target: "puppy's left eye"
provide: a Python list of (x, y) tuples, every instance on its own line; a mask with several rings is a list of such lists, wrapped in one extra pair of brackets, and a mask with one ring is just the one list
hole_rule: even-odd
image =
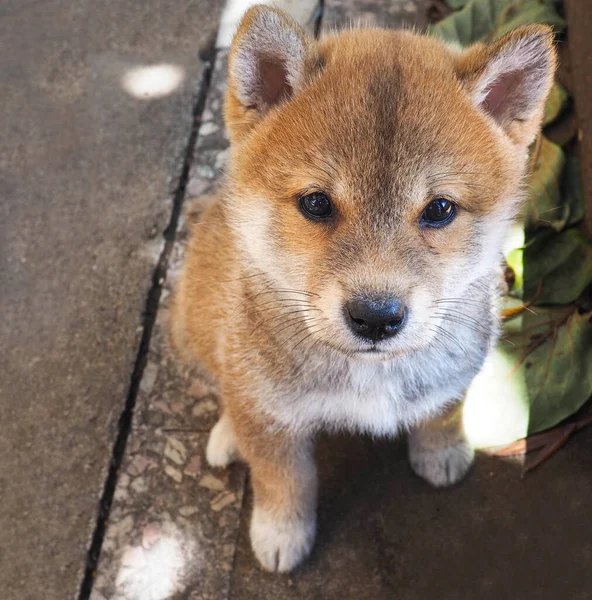
[(444, 198), (436, 198), (426, 206), (421, 216), (421, 220), (422, 224), (433, 227), (440, 227), (445, 225), (452, 221), (456, 215), (457, 209), (456, 205), (452, 202)]
[(333, 212), (333, 206), (329, 197), (325, 194), (321, 192), (313, 192), (313, 193), (300, 197), (300, 207), (305, 216), (314, 219), (322, 219), (330, 217)]

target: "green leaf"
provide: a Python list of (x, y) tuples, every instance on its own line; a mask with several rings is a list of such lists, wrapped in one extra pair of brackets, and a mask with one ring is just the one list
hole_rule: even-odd
[(528, 312), (504, 326), (505, 339), (489, 358), (484, 368), (471, 385), (467, 394), (464, 412), (464, 425), (469, 440), (477, 447), (497, 446), (511, 443), (528, 435), (554, 426), (578, 410), (592, 396), (592, 313), (579, 314), (573, 306), (548, 309), (537, 309), (535, 314)]
[(569, 96), (567, 92), (563, 86), (556, 81), (551, 89), (551, 90), (545, 106), (545, 111), (543, 121), (543, 127), (553, 122), (561, 113), (565, 107)]
[(563, 150), (559, 147), (542, 136), (528, 190), (525, 214), (525, 230), (531, 232), (539, 228), (549, 228), (559, 231), (565, 227), (569, 209), (563, 204), (560, 189), (560, 185), (565, 159)]
[(553, 0), (468, 0), (461, 9), (453, 13), (429, 29), (431, 33), (447, 41), (465, 46), (478, 41), (492, 41), (521, 25), (537, 23), (550, 25), (557, 31), (563, 30), (565, 23), (555, 10)]
[[(552, 427), (578, 410), (592, 394), (592, 329), (591, 314), (579, 315), (575, 310), (565, 322), (556, 325), (549, 337), (528, 356), (524, 362), (525, 378), (529, 394), (530, 414), (528, 433), (534, 433)], [(525, 330), (535, 321), (540, 323), (544, 315), (539, 313), (535, 316), (530, 313), (524, 317)]]
[(542, 281), (542, 290), (536, 302), (538, 304), (567, 304), (576, 300), (592, 281), (592, 246), (582, 233), (575, 229), (569, 229), (559, 234), (547, 233), (542, 233), (533, 238), (526, 246), (524, 250), (523, 268), (524, 284), (524, 297), (528, 299), (535, 296), (540, 281)]
[(581, 186), (579, 161), (574, 154), (565, 154), (561, 148), (543, 136), (527, 193), (527, 201), (525, 213), (525, 230), (531, 234), (540, 229), (550, 229), (559, 231), (582, 220), (584, 216), (584, 201)]

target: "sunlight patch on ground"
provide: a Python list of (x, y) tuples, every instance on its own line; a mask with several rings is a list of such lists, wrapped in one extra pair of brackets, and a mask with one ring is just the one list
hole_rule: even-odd
[(467, 393), (463, 413), (463, 423), (468, 441), (476, 448), (506, 445), (527, 436), (529, 420), (528, 392), (525, 380), (517, 375), (510, 376), (516, 361), (515, 357), (510, 357), (497, 347), (489, 356), (482, 370), (473, 381)]
[(197, 544), (192, 540), (187, 539), (172, 523), (164, 524), (163, 529), (146, 542), (146, 534), (141, 545), (130, 547), (123, 555), (119, 572), (116, 579), (117, 598), (128, 600), (165, 600), (183, 589), (185, 584), (184, 577), (190, 564), (196, 560), (196, 555)]
[(163, 97), (168, 95), (175, 91), (183, 81), (185, 77), (185, 73), (184, 69), (178, 66), (170, 64), (161, 64), (149, 66), (136, 67), (129, 70), (123, 75), (121, 83), (124, 89), (131, 95), (137, 98), (144, 99), (150, 99)]

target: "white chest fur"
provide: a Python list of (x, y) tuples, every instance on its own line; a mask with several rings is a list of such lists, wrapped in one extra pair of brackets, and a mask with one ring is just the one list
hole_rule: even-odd
[(480, 369), (489, 347), (489, 340), (478, 336), (468, 336), (473, 338), (466, 352), (452, 350), (443, 358), (438, 348), (428, 348), (386, 363), (369, 363), (334, 358), (332, 364), (324, 365), (327, 370), (317, 368), (308, 381), (296, 386), (273, 390), (273, 400), (266, 402), (265, 411), (283, 426), (293, 431), (313, 431), (321, 429), (343, 429), (381, 435), (393, 435), (430, 416), (450, 402), (461, 399), (471, 380)]

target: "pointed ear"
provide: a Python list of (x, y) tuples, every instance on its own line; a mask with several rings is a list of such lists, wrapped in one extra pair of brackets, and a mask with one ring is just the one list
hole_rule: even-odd
[(530, 25), (518, 28), (488, 46), (480, 44), (471, 47), (458, 57), (457, 69), (461, 80), (477, 106), (496, 121), (511, 139), (517, 144), (527, 146), (535, 139), (542, 117), (545, 103), (553, 82), (556, 60), (552, 29), (542, 25)]
[(233, 39), (229, 56), (228, 89), (225, 108), (226, 123), (231, 136), (235, 139), (247, 131), (264, 115), (272, 108), (292, 97), (304, 86), (318, 67), (319, 59), (315, 43), (290, 16), (276, 9), (263, 5), (258, 5), (249, 9), (244, 16)]

